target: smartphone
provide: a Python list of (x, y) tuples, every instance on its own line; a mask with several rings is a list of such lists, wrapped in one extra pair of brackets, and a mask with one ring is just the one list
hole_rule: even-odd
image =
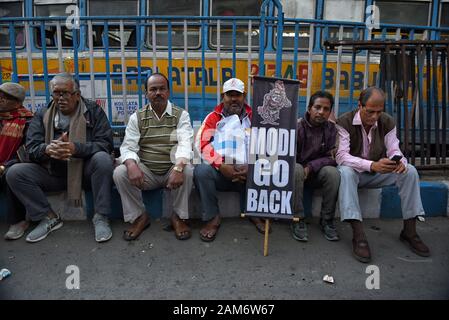
[(402, 158), (402, 156), (400, 155), (395, 155), (389, 160), (395, 161), (396, 163), (400, 163), (399, 162)]

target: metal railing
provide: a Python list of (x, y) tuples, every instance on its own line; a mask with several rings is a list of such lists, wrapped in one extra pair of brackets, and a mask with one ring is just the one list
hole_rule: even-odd
[(391, 40), (387, 41), (326, 41), (326, 50), (335, 50), (336, 47), (351, 46), (353, 51), (365, 50), (369, 53), (374, 52), (381, 55), (380, 70), (377, 85), (386, 92), (386, 111), (395, 117), (398, 137), (401, 142), (404, 154), (412, 163), (420, 168), (424, 167), (437, 169), (449, 167), (446, 161), (448, 154), (447, 144), (448, 126), (448, 85), (448, 64), (449, 40)]
[[(352, 46), (345, 42), (331, 50), (325, 46), (326, 41), (385, 41), (392, 38), (396, 40), (438, 40), (449, 35), (449, 28), (442, 28), (396, 25), (381, 25), (379, 30), (369, 30), (364, 23), (307, 19), (285, 19), (279, 1), (264, 0), (259, 16), (243, 17), (189, 16), (79, 16), (79, 28), (68, 29), (65, 24), (67, 17), (0, 18), (0, 30), (7, 31), (10, 46), (0, 49), (2, 81), (19, 81), (28, 88), (27, 105), (34, 109), (44, 106), (50, 99), (48, 82), (54, 74), (63, 71), (72, 72), (81, 82), (85, 96), (99, 101), (104, 107), (113, 126), (118, 129), (123, 129), (127, 122), (129, 114), (146, 103), (143, 86), (147, 76), (155, 71), (166, 73), (169, 77), (172, 101), (188, 110), (193, 121), (202, 121), (207, 113), (221, 100), (221, 84), (229, 78), (236, 76), (245, 81), (248, 93), (247, 98), (251, 104), (252, 92), (252, 76), (256, 74), (298, 79), (302, 82), (299, 97), (299, 116), (304, 114), (307, 102), (314, 90), (324, 89), (333, 93), (335, 97), (334, 112), (337, 116), (356, 107), (358, 92), (370, 85), (380, 84), (382, 54), (378, 51)], [(423, 108), (424, 117), (420, 117), (418, 107), (416, 116), (418, 136), (413, 142), (412, 125), (402, 133), (401, 141), (409, 146), (411, 160), (419, 154), (419, 160), (425, 154), (424, 166), (429, 164), (427, 151), (433, 158), (435, 137), (439, 137), (440, 162), (444, 164), (447, 153), (443, 137), (446, 109), (438, 107), (438, 136), (430, 131), (431, 140), (421, 139), (421, 130), (428, 137), (428, 129), (419, 127), (419, 121), (424, 120), (429, 110), (426, 104), (415, 103)], [(434, 82), (438, 84), (439, 103), (443, 104), (442, 86), (447, 88), (447, 77), (438, 76)], [(445, 59), (438, 57), (436, 65), (438, 71), (447, 66), (447, 50)], [(422, 141), (430, 141), (430, 148), (426, 145), (423, 153), (420, 148)], [(394, 113), (393, 102), (389, 100), (387, 110)], [(435, 109), (432, 113), (435, 124), (436, 114)], [(401, 129), (408, 122), (403, 120)], [(439, 62), (445, 60), (446, 66)], [(275, 17), (273, 7), (277, 9)]]

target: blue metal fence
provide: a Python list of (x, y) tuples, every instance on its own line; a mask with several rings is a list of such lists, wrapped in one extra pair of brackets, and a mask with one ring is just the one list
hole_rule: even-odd
[[(300, 64), (307, 66), (299, 100), (299, 116), (304, 113), (306, 104), (313, 90), (322, 88), (334, 92), (336, 99), (335, 110), (336, 116), (354, 107), (358, 91), (372, 84), (370, 77), (376, 80), (369, 67), (379, 62), (379, 55), (340, 46), (337, 52), (328, 52), (323, 45), (325, 40), (343, 38), (345, 32), (351, 34), (354, 40), (385, 39), (389, 38), (414, 40), (418, 36), (424, 39), (435, 40), (449, 36), (449, 28), (430, 26), (418, 26), (381, 24), (379, 30), (369, 30), (363, 22), (331, 21), (316, 19), (299, 19), (285, 18), (281, 3), (277, 0), (264, 0), (258, 16), (83, 16), (79, 17), (80, 27), (67, 32), (65, 24), (67, 17), (42, 17), (0, 18), (0, 29), (8, 31), (10, 47), (0, 50), (0, 58), (11, 63), (11, 80), (25, 83), (29, 88), (29, 105), (35, 108), (50, 100), (50, 92), (48, 83), (55, 72), (49, 71), (49, 60), (58, 60), (58, 71), (65, 71), (64, 62), (73, 60), (73, 72), (78, 79), (89, 84), (91, 98), (105, 100), (107, 113), (112, 124), (117, 128), (123, 128), (129, 116), (126, 110), (131, 100), (137, 99), (139, 109), (146, 103), (143, 87), (145, 78), (155, 70), (168, 73), (171, 88), (175, 87), (174, 72), (184, 73), (181, 86), (177, 82), (177, 91), (173, 90), (170, 99), (189, 110), (193, 121), (201, 121), (220, 99), (221, 84), (230, 77), (239, 76), (246, 82), (249, 99), (251, 103), (251, 74), (298, 78)], [(113, 102), (120, 99), (125, 109), (123, 118), (113, 118), (117, 112)], [(55, 45), (47, 45), (47, 27), (56, 32)], [(93, 44), (94, 33), (102, 29), (101, 47)], [(118, 30), (120, 46), (110, 44), (110, 35)], [(201, 40), (197, 46), (189, 45), (188, 38), (192, 32)], [(42, 61), (42, 74), (34, 74), (33, 62)], [(64, 31), (64, 37), (71, 34), (71, 46), (67, 48), (61, 39)], [(193, 90), (194, 84), (189, 84), (191, 70), (200, 86)], [(100, 82), (105, 84), (106, 94), (102, 96), (95, 86)], [(125, 29), (131, 33), (130, 38), (135, 35), (135, 42), (125, 43)], [(15, 41), (20, 32), (25, 38), (25, 45), (21, 47)], [(119, 69), (111, 69), (111, 60), (120, 58)], [(176, 33), (183, 34), (183, 44), (174, 43)], [(267, 61), (274, 61), (274, 70), (267, 70)], [(422, 77), (425, 60), (419, 67), (418, 73)], [(89, 71), (84, 65), (79, 62), (89, 59)], [(351, 64), (349, 73), (343, 70), (343, 65)], [(238, 69), (242, 61), (247, 65), (246, 70)], [(183, 61), (182, 68), (173, 66), (177, 61)], [(349, 86), (342, 89), (341, 84), (345, 79)], [(291, 64), (293, 69), (287, 72), (284, 66)], [(432, 9), (432, 22), (438, 12)], [(25, 59), (27, 67), (17, 64)], [(216, 72), (216, 80), (207, 74)], [(364, 72), (360, 73), (357, 66), (363, 66)], [(257, 73), (251, 69), (255, 64), (258, 68)], [(152, 65), (144, 64), (148, 59), (152, 60)], [(224, 66), (230, 63), (230, 73)], [(121, 83), (120, 92), (114, 86)], [(330, 66), (336, 64), (336, 73)], [(316, 10), (322, 15), (323, 7)], [(5, 73), (5, 63), (0, 66)], [(228, 44), (228, 34), (232, 38)], [(166, 70), (159, 70), (166, 65)]]

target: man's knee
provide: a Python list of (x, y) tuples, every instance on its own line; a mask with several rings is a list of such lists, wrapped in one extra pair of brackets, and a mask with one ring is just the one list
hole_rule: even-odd
[(105, 173), (112, 172), (113, 170), (113, 162), (110, 154), (107, 153), (103, 151), (101, 151), (96, 153), (92, 156), (90, 160), (92, 163), (94, 170), (100, 170), (100, 171)]
[(322, 168), (321, 167), (320, 174), (322, 175), (323, 183), (327, 183), (338, 186), (340, 183), (340, 174), (337, 168), (332, 166), (326, 166)]
[(353, 178), (357, 176), (357, 172), (352, 168), (347, 166), (338, 166), (338, 170), (340, 174), (341, 179), (348, 178)]
[(406, 173), (405, 173), (407, 177), (419, 179), (419, 177), (418, 173), (416, 169), (413, 165), (409, 164), (407, 164), (407, 169)]
[(26, 173), (28, 165), (26, 164), (18, 163), (8, 168), (8, 169), (6, 173), (6, 180), (8, 185), (11, 186), (18, 182), (18, 181), (28, 177), (30, 176)]
[(125, 165), (123, 164), (121, 164), (115, 168), (113, 172), (113, 179), (115, 183), (116, 184), (120, 183), (127, 179), (127, 169)]
[(203, 163), (196, 166), (195, 167), (193, 174), (195, 181), (200, 181), (204, 179), (208, 179), (213, 178), (214, 170), (216, 170), (215, 168), (208, 164), (205, 164)]

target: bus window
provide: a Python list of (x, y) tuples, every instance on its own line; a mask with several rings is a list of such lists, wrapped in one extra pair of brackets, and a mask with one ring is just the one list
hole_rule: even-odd
[[(76, 0), (34, 0), (34, 16), (39, 17), (52, 17), (67, 16), (71, 15), (73, 11), (70, 10), (69, 6), (78, 4)], [(56, 21), (52, 21), (50, 22), (46, 21), (45, 26), (45, 41), (46, 47), (57, 47), (57, 32)], [(73, 47), (72, 34), (73, 31), (64, 26), (65, 21), (61, 21), (61, 29), (62, 47)], [(42, 47), (42, 44), (40, 24), (36, 24), (35, 30), (34, 30), (37, 47)]]
[(380, 24), (400, 24), (411, 25), (428, 26), (430, 19), (430, 1), (425, 0), (411, 1), (407, 1), (377, 0), (373, 3), (379, 8), (380, 20)]
[[(202, 0), (148, 0), (148, 15), (153, 16), (200, 16), (201, 14)], [(172, 25), (171, 40), (172, 48), (184, 48), (184, 24), (183, 20), (172, 20)], [(167, 21), (156, 20), (156, 47), (164, 48), (168, 48), (168, 32)], [(187, 20), (187, 44), (188, 48), (198, 48), (200, 45), (200, 28), (198, 24), (194, 25), (189, 25), (189, 20)], [(152, 26), (146, 28), (147, 36), (147, 45), (152, 48), (153, 38)]]
[[(440, 26), (443, 27), (449, 27), (449, 0), (443, 0), (442, 4), (441, 2), (440, 15)], [(441, 37), (442, 40), (449, 40), (449, 33), (447, 30), (446, 32), (442, 32)]]
[(346, 21), (355, 22), (363, 22), (365, 5), (365, 0), (325, 0), (324, 3), (324, 10), (323, 19), (326, 20)]
[[(6, 0), (7, 1), (0, 1), (0, 17), (23, 17), (23, 2), (15, 0), (10, 1)], [(9, 27), (5, 25), (6, 26), (0, 26), (0, 48), (10, 48)], [(15, 32), (16, 38), (15, 36), (16, 47), (23, 47), (25, 42), (24, 31), (22, 27), (16, 27)]]
[[(211, 0), (210, 14), (213, 16), (226, 16), (230, 17), (237, 16), (259, 16), (262, 0), (248, 0), (244, 1), (238, 0)], [(226, 49), (232, 49), (233, 37), (233, 23), (229, 20), (220, 20), (220, 47)], [(236, 31), (235, 44), (236, 48), (247, 49), (248, 47), (248, 21), (236, 21)], [(259, 45), (259, 26), (254, 22), (252, 23), (251, 42), (253, 48), (257, 49)], [(217, 26), (210, 27), (210, 45), (213, 49), (217, 47)]]
[[(315, 0), (306, 0), (302, 1), (290, 0), (280, 0), (283, 7), (284, 15), (285, 19), (315, 19)], [(295, 31), (294, 23), (286, 21), (283, 30), (283, 49), (294, 49)], [(307, 50), (309, 46), (310, 31), (309, 24), (301, 23), (298, 29), (298, 48), (300, 49)], [(274, 45), (276, 48), (277, 42), (277, 29), (274, 33)], [(277, 16), (277, 10), (274, 15)]]
[[(325, 0), (324, 5), (323, 20), (345, 21), (354, 22), (364, 22), (365, 0)], [(359, 40), (363, 39), (363, 32), (361, 29), (354, 34), (354, 28), (345, 26), (343, 29), (342, 40)], [(328, 40), (339, 40), (339, 27), (334, 25), (329, 27), (327, 36), (325, 33), (325, 29), (323, 27), (322, 36), (323, 41)]]
[[(139, 15), (138, 4), (138, 0), (88, 0), (88, 9), (87, 16), (134, 16)], [(119, 22), (116, 20), (108, 20), (108, 47), (120, 47), (120, 31)], [(92, 22), (93, 26), (92, 30), (93, 44), (94, 47), (103, 47), (103, 40), (104, 20), (96, 20)], [(132, 26), (127, 24), (126, 20), (124, 20), (124, 41), (125, 47), (136, 47), (136, 34), (135, 21), (132, 21)]]
[[(374, 3), (379, 9), (380, 20), (380, 24), (395, 24), (408, 25), (425, 26), (429, 25), (431, 14), (430, 10), (431, 4), (430, 0), (397, 1), (390, 0), (375, 0)], [(396, 39), (396, 30), (388, 28), (386, 38), (389, 39)], [(401, 39), (409, 39), (409, 33), (407, 29), (401, 27)], [(423, 34), (423, 30), (415, 30), (415, 39), (422, 39)], [(375, 32), (374, 37), (380, 40), (381, 36), (381, 32)]]

